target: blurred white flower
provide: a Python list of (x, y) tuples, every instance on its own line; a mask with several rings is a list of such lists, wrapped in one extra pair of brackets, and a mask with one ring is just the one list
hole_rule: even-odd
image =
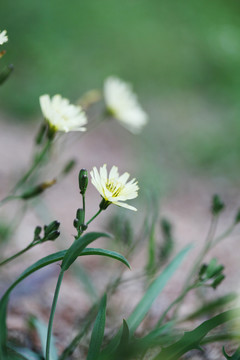
[(99, 173), (96, 167), (90, 172), (91, 178), (91, 182), (99, 192), (103, 199), (103, 209), (112, 203), (119, 206), (135, 211), (137, 210), (136, 208), (127, 204), (123, 201), (136, 198), (138, 194), (139, 187), (138, 187), (136, 179), (132, 179), (131, 181), (127, 182), (130, 175), (126, 172), (119, 177), (118, 168), (119, 167), (113, 166), (108, 175), (106, 165), (105, 163), (100, 169)]
[(0, 45), (1, 45), (7, 42), (8, 40), (7, 31), (6, 30), (2, 30), (4, 31), (0, 32)]
[(104, 96), (106, 104), (107, 110), (110, 114), (118, 120), (124, 126), (133, 133), (139, 133), (144, 125), (146, 125), (148, 118), (147, 114), (144, 112), (139, 103), (137, 97), (133, 92), (131, 86), (123, 81), (116, 77), (110, 77), (105, 80), (104, 85)]
[(52, 128), (56, 131), (61, 131), (65, 132), (74, 131), (84, 131), (87, 129), (83, 126), (87, 124), (87, 119), (85, 114), (81, 107), (70, 104), (68, 99), (60, 97), (62, 95), (54, 95), (51, 100), (49, 95), (42, 95), (40, 98), (40, 104), (42, 112), (45, 118), (49, 123)]

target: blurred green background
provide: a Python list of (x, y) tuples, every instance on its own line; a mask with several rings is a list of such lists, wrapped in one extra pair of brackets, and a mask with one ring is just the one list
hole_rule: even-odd
[(0, 29), (8, 29), (9, 42), (6, 46), (7, 54), (2, 60), (2, 64), (14, 63), (15, 71), (7, 83), (0, 90), (0, 109), (10, 114), (13, 119), (32, 121), (41, 115), (38, 101), (40, 94), (47, 93), (52, 94), (59, 93), (75, 101), (84, 92), (92, 88), (101, 88), (104, 79), (109, 75), (114, 74), (134, 84), (135, 89), (145, 110), (150, 114), (151, 121), (137, 142), (145, 172), (153, 174), (166, 182), (173, 178), (176, 170), (179, 174), (188, 172), (199, 173), (209, 176), (223, 175), (231, 181), (238, 182), (240, 155), (240, 2), (233, 0), (203, 1), (195, 0), (188, 1), (134, 0), (129, 1), (99, 0), (80, 1), (52, 0), (45, 1), (23, 0), (0, 1)]

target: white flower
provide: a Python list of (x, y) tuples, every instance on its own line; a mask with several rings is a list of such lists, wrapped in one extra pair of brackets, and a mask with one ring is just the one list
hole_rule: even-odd
[(143, 110), (138, 102), (137, 96), (133, 92), (131, 86), (123, 81), (116, 77), (110, 77), (105, 80), (104, 87), (104, 96), (108, 112), (113, 115), (116, 119), (120, 121), (123, 126), (124, 126), (133, 133), (139, 133), (144, 125), (146, 125), (148, 118), (147, 114)]
[(99, 173), (96, 167), (90, 172), (92, 185), (93, 184), (101, 195), (106, 206), (105, 208), (112, 203), (116, 205), (130, 209), (136, 211), (136, 208), (125, 203), (123, 201), (136, 198), (138, 194), (139, 187), (138, 187), (136, 179), (132, 179), (131, 181), (127, 182), (130, 175), (126, 172), (119, 177), (118, 168), (119, 167), (113, 166), (108, 175), (106, 165), (105, 163), (100, 169)]
[(7, 31), (6, 30), (2, 30), (4, 31), (0, 32), (0, 45), (1, 45), (7, 42), (8, 40)]
[(85, 114), (80, 106), (76, 106), (72, 104), (70, 104), (68, 99), (60, 97), (62, 95), (54, 95), (52, 99), (50, 99), (49, 95), (42, 95), (40, 98), (40, 104), (42, 112), (46, 120), (49, 122), (50, 126), (54, 128), (54, 130), (59, 131), (67, 132), (72, 131), (84, 131), (87, 129), (83, 126), (87, 124), (87, 119)]

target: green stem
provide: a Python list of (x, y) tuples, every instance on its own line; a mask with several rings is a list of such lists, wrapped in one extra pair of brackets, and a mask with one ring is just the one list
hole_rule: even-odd
[(14, 195), (10, 195), (4, 198), (0, 201), (0, 206), (4, 205), (4, 204), (13, 200), (20, 199), (22, 198), (19, 196)]
[(192, 278), (196, 273), (198, 271), (201, 264), (205, 256), (212, 247), (213, 245), (213, 240), (216, 229), (218, 218), (217, 216), (213, 216), (208, 234), (206, 239), (205, 244), (202, 250), (198, 256), (186, 280), (184, 285), (184, 289), (188, 288), (190, 282)]
[(156, 328), (158, 328), (162, 323), (167, 314), (173, 307), (184, 299), (190, 290), (194, 289), (196, 286), (196, 284), (194, 284), (183, 290), (183, 291), (167, 308), (161, 316), (157, 323)]
[(35, 170), (42, 161), (44, 158), (49, 149), (51, 144), (52, 144), (52, 140), (48, 140), (39, 155), (38, 155), (30, 169), (22, 176), (22, 178), (18, 181), (13, 190), (14, 193), (25, 183)]
[(54, 316), (56, 308), (58, 297), (60, 289), (64, 274), (64, 272), (65, 271), (61, 270), (59, 275), (58, 280), (56, 287), (52, 304), (50, 317), (49, 319), (47, 336), (46, 353), (46, 360), (50, 360), (50, 352), (51, 338), (53, 323)]
[(88, 225), (102, 212), (102, 209), (99, 209), (97, 213), (85, 224)]
[(32, 244), (29, 245), (25, 248), (17, 253), (1, 262), (0, 261), (0, 266), (2, 266), (13, 260), (27, 251), (37, 244), (30, 243)]
[[(189, 284), (192, 279), (196, 274), (197, 273), (204, 258), (208, 252), (212, 247), (214, 245), (213, 241), (215, 232), (216, 230), (218, 219), (219, 217), (213, 214), (210, 226), (205, 242), (205, 244), (202, 250), (198, 256), (192, 267), (192, 268), (189, 273), (183, 287), (183, 293), (189, 288)], [(175, 318), (177, 317), (176, 316), (180, 306), (181, 306), (181, 302), (178, 302), (178, 304), (175, 309), (173, 316)]]

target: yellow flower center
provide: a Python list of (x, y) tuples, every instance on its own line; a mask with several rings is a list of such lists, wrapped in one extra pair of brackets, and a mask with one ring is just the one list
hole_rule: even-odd
[(119, 195), (123, 188), (122, 184), (114, 181), (115, 180), (110, 180), (108, 179), (106, 184), (106, 188), (111, 192), (113, 197), (115, 197), (119, 196)]

